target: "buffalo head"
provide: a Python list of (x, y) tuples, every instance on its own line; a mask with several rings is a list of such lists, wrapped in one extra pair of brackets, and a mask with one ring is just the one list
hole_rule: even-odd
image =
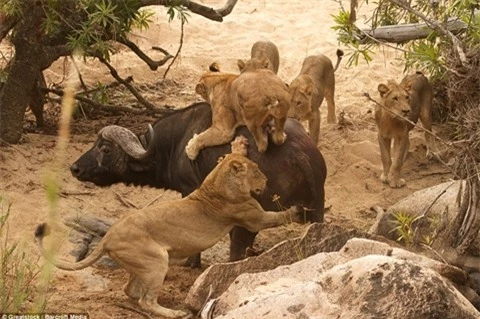
[(152, 156), (155, 151), (154, 134), (152, 126), (148, 125), (149, 137), (139, 137), (149, 146), (145, 149), (140, 140), (134, 133), (127, 129), (116, 125), (112, 125), (103, 128), (99, 131), (97, 139), (92, 148), (82, 155), (76, 162), (71, 165), (70, 169), (73, 176), (82, 181), (90, 181), (100, 186), (105, 186), (125, 180), (127, 176), (133, 172), (139, 173), (148, 165), (148, 161)]

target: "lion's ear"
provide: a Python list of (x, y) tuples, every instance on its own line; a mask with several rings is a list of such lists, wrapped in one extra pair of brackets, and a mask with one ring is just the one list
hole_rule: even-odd
[(264, 57), (262, 61), (262, 64), (263, 68), (268, 69), (270, 68), (270, 62), (268, 58), (266, 57)]
[(195, 88), (195, 92), (203, 97), (204, 96), (206, 96), (206, 88), (204, 84), (202, 83), (198, 83)]
[(209, 69), (212, 72), (220, 72), (220, 67), (218, 63), (216, 62), (214, 62), (210, 64)]
[(239, 59), (237, 62), (238, 67), (240, 72), (245, 68), (245, 62), (243, 60)]
[(406, 91), (410, 91), (412, 86), (412, 81), (408, 81), (402, 84), (402, 85)]
[(230, 167), (232, 171), (236, 174), (241, 173), (246, 171), (247, 169), (246, 165), (242, 162), (238, 160), (232, 160), (229, 164)]
[(310, 85), (306, 85), (304, 93), (309, 97), (312, 96), (314, 88), (312, 84), (308, 84)]
[(390, 91), (387, 85), (386, 85), (382, 83), (378, 85), (378, 90), (380, 94), (381, 98), (382, 97)]

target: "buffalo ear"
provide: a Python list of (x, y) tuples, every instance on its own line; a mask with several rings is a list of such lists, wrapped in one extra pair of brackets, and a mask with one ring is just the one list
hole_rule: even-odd
[(240, 73), (245, 67), (245, 62), (243, 60), (239, 59), (237, 62), (237, 66), (238, 66)]
[(388, 93), (390, 91), (387, 85), (386, 85), (382, 83), (378, 85), (378, 90), (380, 94), (381, 97), (385, 97), (383, 96)]

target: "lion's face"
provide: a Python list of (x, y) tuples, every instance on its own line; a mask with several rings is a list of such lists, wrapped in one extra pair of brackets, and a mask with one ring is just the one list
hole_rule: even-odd
[(266, 176), (262, 173), (258, 167), (258, 165), (244, 156), (237, 154), (229, 154), (223, 159), (221, 164), (227, 172), (218, 174), (217, 176), (224, 179), (223, 184), (226, 192), (230, 192), (233, 194), (240, 195), (261, 194), (265, 188), (267, 180)]
[(409, 93), (406, 88), (403, 87), (393, 81), (390, 81), (386, 84), (378, 84), (378, 90), (383, 101), (383, 105), (387, 108), (395, 113), (396, 115), (404, 117), (408, 117), (410, 110), (410, 98)]
[(299, 120), (305, 120), (309, 119), (312, 115), (312, 110), (311, 101), (313, 93), (313, 84), (304, 82), (300, 80), (294, 80), (290, 87), (290, 94), (291, 98), (290, 102), (294, 117)]

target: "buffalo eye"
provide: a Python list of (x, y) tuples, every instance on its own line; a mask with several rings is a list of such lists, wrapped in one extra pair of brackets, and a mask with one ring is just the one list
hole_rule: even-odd
[(100, 149), (103, 154), (107, 155), (111, 153), (111, 148), (109, 146), (105, 145), (103, 145)]

